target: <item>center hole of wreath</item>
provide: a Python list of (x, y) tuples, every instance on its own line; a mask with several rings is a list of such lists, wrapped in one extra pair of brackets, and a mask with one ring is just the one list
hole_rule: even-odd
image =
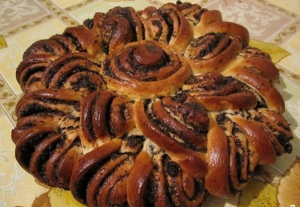
[(166, 58), (165, 57), (165, 53), (159, 46), (152, 44), (142, 44), (144, 45), (140, 45), (134, 49), (133, 54), (133, 59), (137, 66), (139, 66), (136, 68), (143, 71), (147, 71), (150, 69), (157, 69), (164, 64)]

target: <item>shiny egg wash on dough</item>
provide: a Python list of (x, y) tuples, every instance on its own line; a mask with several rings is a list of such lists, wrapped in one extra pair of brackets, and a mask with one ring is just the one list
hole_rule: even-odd
[(283, 98), (272, 83), (279, 78), (279, 72), (268, 55), (256, 48), (249, 47), (249, 34), (246, 28), (235, 23), (223, 21), (220, 11), (202, 8), (196, 4), (178, 2), (178, 4), (169, 3), (158, 8), (150, 7), (137, 11), (130, 7), (116, 7), (105, 13), (96, 13), (92, 19), (87, 19), (82, 25), (68, 28), (62, 33), (34, 43), (24, 52), (23, 59), (16, 70), (16, 77), (23, 91), (24, 95), (16, 106), (17, 124), (12, 133), (12, 138), (16, 146), (16, 158), (19, 164), (39, 181), (49, 186), (69, 189), (75, 198), (80, 202), (91, 207), (108, 206), (130, 207), (155, 206), (160, 207), (187, 206), (192, 207), (201, 206), (209, 194), (222, 198), (230, 198), (243, 188), (253, 176), (258, 166), (274, 163), (277, 156), (292, 152), (292, 147), (289, 141), (294, 138), (287, 122), (282, 116), (285, 107)]

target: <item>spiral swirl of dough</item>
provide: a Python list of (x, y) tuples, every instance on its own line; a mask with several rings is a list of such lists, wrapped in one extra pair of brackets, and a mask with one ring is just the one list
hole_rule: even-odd
[(85, 149), (84, 151), (88, 151), (93, 149), (98, 146), (100, 146), (112, 138), (121, 136), (127, 133), (134, 127), (133, 118), (133, 106), (131, 102), (126, 98), (121, 96), (117, 96), (117, 94), (107, 91), (96, 91), (86, 96), (81, 102), (81, 109), (80, 132), (81, 141)]
[(108, 56), (104, 62), (103, 73), (109, 89), (117, 91), (122, 95), (126, 95), (132, 98), (141, 98), (165, 96), (173, 94), (178, 88), (182, 86), (185, 80), (190, 76), (191, 72), (190, 67), (183, 57), (177, 54), (167, 46), (159, 42), (145, 40), (137, 43), (130, 43), (123, 48)]
[(150, 40), (158, 41), (172, 46), (176, 51), (176, 52), (181, 53), (192, 39), (193, 35), (193, 31), (192, 31), (188, 21), (184, 16), (179, 7), (173, 4), (166, 4), (159, 9), (155, 10), (151, 10), (151, 12), (145, 11), (147, 12), (142, 13), (141, 17), (143, 24), (145, 28), (145, 39)]
[(72, 90), (62, 90), (44, 89), (26, 95), (21, 99), (16, 108), (17, 116), (19, 120), (17, 126), (12, 132), (12, 136), (16, 146), (16, 158), (21, 166), (39, 180), (44, 183), (51, 186), (58, 186), (64, 188), (68, 188), (69, 182), (73, 167), (81, 155), (81, 144), (80, 144), (77, 130), (79, 121), (75, 112), (72, 116), (73, 107), (78, 101), (82, 99), (83, 94)]
[(142, 23), (140, 19), (133, 8), (129, 7), (124, 8), (120, 7), (115, 7), (107, 13), (103, 21), (101, 28), (101, 33), (102, 41), (101, 43), (102, 47), (102, 51), (107, 54), (118, 48), (120, 48), (126, 44), (132, 42), (138, 41), (143, 39), (143, 28)]
[(248, 87), (237, 79), (230, 77), (225, 77), (218, 73), (206, 73), (206, 74), (195, 76), (191, 76), (184, 85), (182, 89), (188, 93), (196, 98), (199, 102), (203, 104), (206, 109), (210, 111), (221, 111), (229, 109), (234, 111), (246, 109), (250, 109), (255, 108), (259, 103), (257, 102), (261, 101), (262, 106), (263, 102), (259, 96)]
[(293, 137), (289, 124), (282, 116), (285, 107), (283, 97), (273, 84), (279, 77), (279, 72), (269, 55), (256, 48), (249, 46), (249, 31), (244, 27), (234, 23), (223, 21), (220, 11), (207, 9), (195, 4), (178, 2), (165, 4), (159, 8), (150, 7), (137, 11), (130, 7), (116, 7), (105, 13), (97, 12), (93, 18), (85, 20), (83, 25), (66, 28), (64, 32), (34, 43), (24, 52), (23, 59), (16, 71), (16, 78), (24, 93), (16, 107), (17, 123), (12, 132), (12, 139), (16, 145), (16, 158), (19, 164), (39, 181), (49, 186), (67, 188), (79, 202), (92, 207), (105, 206), (111, 207), (176, 206), (201, 206), (209, 194), (222, 198), (232, 197), (246, 185), (253, 176), (260, 165), (274, 163), (277, 156), (292, 152), (292, 146), (290, 141)]
[(77, 53), (73, 54), (68, 54), (56, 59), (49, 64), (45, 69), (42, 76), (42, 82), (45, 88), (53, 88), (57, 89), (62, 88), (71, 89), (75, 91), (80, 91), (88, 93), (93, 91), (98, 90), (105, 88), (104, 83), (99, 73), (101, 65), (97, 61), (94, 57), (84, 53)]
[[(197, 101), (187, 94), (179, 94), (173, 97), (166, 97), (162, 100), (151, 100), (135, 102), (133, 111), (129, 112), (130, 108), (126, 100), (121, 97), (115, 97), (115, 94), (102, 91), (93, 93), (84, 98), (82, 109), (83, 116), (81, 129), (88, 142), (96, 141), (97, 147), (90, 151), (86, 152), (74, 168), (70, 184), (70, 188), (74, 196), (81, 202), (91, 206), (106, 206), (123, 205), (127, 203), (132, 206), (145, 206), (170, 205), (174, 206), (195, 205), (200, 205), (203, 201), (207, 194), (203, 177), (206, 173), (206, 165), (204, 158), (206, 139), (204, 135), (208, 129), (208, 117), (204, 108)], [(121, 108), (135, 116), (121, 122), (119, 132), (112, 135), (114, 130), (110, 130), (104, 123), (102, 127), (98, 124), (102, 124), (101, 117), (110, 119), (114, 116), (120, 117), (117, 112), (125, 113), (122, 110), (109, 110), (116, 107)], [(121, 103), (128, 105), (124, 108), (113, 103)], [(95, 115), (90, 115), (87, 111), (97, 111)], [(132, 123), (133, 117), (137, 126)], [(94, 107), (102, 107), (98, 111)], [(108, 111), (113, 111), (107, 116)], [(144, 108), (151, 110), (146, 112)], [(87, 143), (84, 148), (88, 147)]]
[(211, 33), (213, 34), (208, 34), (204, 36), (199, 37), (190, 42), (184, 53), (184, 55), (187, 59), (193, 70), (196, 74), (198, 73), (217, 72), (219, 73), (223, 71), (229, 63), (233, 61), (238, 53), (242, 50), (242, 44), (239, 38), (231, 37), (227, 34), (223, 33)]
[(257, 165), (264, 165), (273, 163), (278, 155), (291, 150), (291, 146), (288, 140), (292, 139), (292, 135), (288, 130), (288, 123), (277, 113), (268, 109), (254, 110), (249, 110), (241, 111), (238, 113), (229, 112), (215, 113), (210, 113), (210, 128), (207, 137), (208, 174), (205, 178), (205, 185), (207, 190), (212, 194), (219, 197), (227, 198), (232, 197), (235, 193), (243, 188), (253, 176)]

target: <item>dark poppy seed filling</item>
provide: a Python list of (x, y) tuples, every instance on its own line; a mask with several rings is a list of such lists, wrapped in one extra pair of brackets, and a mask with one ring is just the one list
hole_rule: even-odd
[(212, 56), (216, 56), (220, 54), (226, 49), (227, 49), (230, 44), (230, 40), (227, 34), (221, 33), (214, 33), (210, 34), (205, 35), (207, 36), (200, 37), (194, 40), (190, 43), (191, 48), (195, 48), (195, 52), (192, 53), (190, 57), (192, 59), (196, 59), (198, 60), (210, 58)]
[(23, 55), (23, 59), (24, 59), (32, 55), (43, 54), (60, 55), (65, 53), (65, 51), (63, 47), (60, 44), (53, 40), (49, 39), (50, 40), (40, 40), (34, 43), (25, 51)]
[[(158, 28), (159, 28), (156, 34), (157, 37), (159, 37), (161, 36), (163, 29), (163, 27), (161, 21), (157, 20), (153, 20), (155, 21), (152, 21), (152, 24)], [(156, 39), (158, 40), (159, 38)]]
[(49, 109), (45, 106), (42, 105), (38, 103), (33, 103), (31, 104), (26, 106), (20, 113), (20, 117), (24, 117), (29, 115), (31, 114), (38, 113), (46, 111), (47, 112), (54, 112), (54, 110), (50, 109)]
[(34, 175), (42, 180), (44, 181), (42, 182), (48, 183), (49, 181), (46, 175), (45, 174), (45, 167), (46, 163), (52, 155), (54, 151), (57, 147), (59, 142), (61, 142), (61, 137), (58, 133), (57, 135), (54, 135), (42, 141), (42, 142), (37, 145), (37, 149), (33, 155), (31, 159), (31, 165), (30, 170)]
[(83, 48), (77, 37), (75, 36), (70, 32), (65, 32), (63, 35), (68, 38), (72, 40), (73, 45), (77, 46), (76, 47), (76, 50), (82, 52), (86, 52), (85, 48), (84, 50)]
[(45, 103), (53, 104), (54, 105), (58, 104), (62, 104), (71, 106), (75, 104), (76, 102), (77, 104), (77, 101), (71, 100), (65, 100), (57, 99), (49, 98), (41, 97), (37, 97), (36, 99), (37, 101), (41, 101)]
[[(123, 84), (128, 85), (127, 87), (132, 87), (132, 90), (137, 90), (131, 82), (141, 82), (138, 84), (139, 90), (143, 90), (142, 84), (150, 82), (152, 84), (162, 82), (165, 80), (172, 79), (172, 77), (184, 70), (189, 70), (189, 68), (186, 68), (186, 63), (182, 63), (180, 57), (175, 54), (171, 50), (167, 49), (167, 50), (160, 45), (152, 41), (146, 41), (138, 45), (129, 45), (124, 48), (120, 48), (117, 53), (113, 56), (109, 56), (104, 62), (103, 66), (103, 71), (105, 75), (109, 76), (111, 81), (116, 81)], [(181, 80), (177, 83), (173, 82), (174, 83), (169, 82), (170, 87), (175, 87), (171, 85), (179, 85)], [(115, 84), (107, 82), (109, 83), (108, 87), (116, 87)]]
[(94, 25), (94, 19), (86, 19), (83, 23), (83, 25), (87, 27), (88, 29), (92, 29)]
[(195, 13), (193, 17), (197, 20), (196, 24), (197, 23), (201, 21), (202, 14), (208, 11), (208, 10), (204, 8)]
[(45, 52), (50, 53), (53, 55), (55, 54), (54, 50), (52, 46), (52, 45), (46, 43), (42, 45), (42, 49), (43, 48)]
[(136, 31), (137, 23), (134, 19), (132, 15), (135, 15), (132, 13), (132, 9), (130, 7), (126, 7), (120, 10), (115, 13), (127, 19), (131, 27), (131, 30), (133, 34), (132, 37), (131, 41), (133, 41), (131, 42), (137, 41), (137, 35)]
[(107, 54), (109, 53), (109, 39), (108, 41), (102, 40), (101, 43), (101, 48), (104, 53)]
[[(76, 81), (72, 81), (71, 83), (72, 89), (75, 89), (73, 90), (78, 91), (83, 88), (87, 88), (89, 92), (90, 91), (94, 91), (98, 89), (98, 85), (91, 80), (90, 76), (86, 75), (80, 75)], [(91, 75), (96, 75), (93, 72), (89, 72), (94, 74)]]
[(63, 47), (66, 52), (66, 53), (70, 53), (71, 52), (71, 48), (69, 47), (71, 47), (68, 43), (68, 38), (66, 36), (60, 35), (55, 35), (50, 38), (51, 39), (57, 42), (58, 43)]
[[(143, 36), (143, 31), (141, 23), (137, 21), (139, 19), (132, 8), (128, 7), (124, 8), (118, 7), (117, 8), (110, 10), (107, 15), (104, 19), (104, 23), (102, 25), (102, 39), (101, 43), (102, 47), (102, 51), (107, 55), (110, 51), (110, 50), (120, 46), (125, 43), (137, 41), (139, 39)], [(124, 31), (128, 36), (121, 35)]]
[(96, 139), (95, 129), (94, 129), (92, 124), (93, 120), (93, 116), (92, 118), (91, 114), (94, 114), (94, 106), (99, 95), (95, 95), (97, 96), (92, 97), (89, 105), (82, 105), (81, 113), (83, 113), (82, 118), (85, 123), (84, 127), (86, 127), (88, 131), (88, 134), (86, 134), (88, 140), (92, 140)]
[(34, 150), (37, 145), (43, 140), (47, 138), (49, 136), (51, 136), (51, 133), (50, 135), (47, 133), (42, 133), (37, 136), (33, 137), (35, 138), (30, 141), (31, 142), (26, 143), (26, 147), (25, 145), (23, 149), (22, 147), (22, 153), (21, 151), (22, 156), (20, 156), (22, 164), (23, 163), (28, 168), (30, 164), (30, 160), (35, 150)]
[[(110, 61), (106, 60), (103, 65), (104, 74), (112, 78), (117, 79), (119, 78), (115, 75), (115, 74), (112, 68), (110, 67), (109, 62)], [(119, 59), (120, 58), (116, 58), (116, 64), (119, 68), (121, 67)]]
[(106, 13), (98, 12), (90, 19), (85, 20), (83, 25), (66, 28), (64, 32), (34, 43), (23, 53), (23, 60), (18, 67), (16, 73), (17, 79), (24, 94), (16, 106), (17, 125), (12, 131), (12, 139), (16, 146), (16, 158), (22, 167), (39, 181), (51, 187), (59, 187), (70, 191), (75, 198), (83, 204), (91, 207), (102, 206), (117, 207), (148, 206), (201, 207), (208, 194), (221, 198), (230, 198), (243, 189), (261, 166), (274, 163), (277, 156), (292, 152), (292, 146), (290, 141), (293, 137), (289, 124), (282, 116), (285, 107), (283, 98), (273, 84), (279, 77), (279, 72), (268, 55), (256, 48), (249, 47), (249, 31), (244, 27), (235, 23), (223, 21), (220, 11), (204, 9), (200, 5), (179, 2), (169, 3), (157, 8), (151, 6), (139, 11), (129, 7), (114, 7)]
[(145, 137), (144, 136), (132, 135), (124, 135), (123, 139), (126, 141), (126, 145), (129, 147), (133, 148), (143, 143), (145, 139)]
[(64, 59), (64, 60), (53, 66), (48, 66), (47, 77), (48, 77), (45, 84), (46, 84), (47, 87), (49, 87), (49, 85), (53, 76), (57, 73), (60, 69), (61, 68), (67, 64), (75, 60), (82, 59), (80, 60), (85, 60), (85, 58), (81, 57), (72, 56), (72, 57)]
[(29, 79), (29, 77), (36, 73), (41, 72), (45, 70), (45, 66), (39, 66), (35, 67), (31, 67), (28, 71), (27, 69), (27, 73), (23, 76), (22, 81), (25, 82)]
[(177, 163), (170, 161), (166, 163), (166, 172), (169, 176), (174, 177), (178, 176), (179, 172), (180, 172), (180, 168)]
[(160, 10), (159, 9), (158, 14), (161, 15), (167, 24), (168, 26), (168, 33), (166, 37), (166, 41), (169, 42), (172, 36), (173, 34), (174, 36), (173, 25), (174, 21), (168, 12), (164, 10)]
[[(103, 160), (96, 161), (94, 165), (90, 167), (86, 174), (84, 174), (84, 175), (74, 187), (77, 189), (78, 189), (77, 194), (78, 197), (81, 197), (83, 202), (86, 203), (86, 197), (85, 190), (88, 186), (90, 182), (90, 181), (99, 169), (102, 166), (106, 163), (113, 159), (113, 157), (117, 157), (117, 155), (115, 154), (113, 154), (108, 157), (107, 157)], [(105, 176), (108, 177), (109, 175), (109, 174)], [(122, 163), (121, 163), (118, 165), (122, 165)], [(104, 178), (104, 180), (103, 183), (105, 180)], [(100, 184), (101, 186), (101, 183)]]

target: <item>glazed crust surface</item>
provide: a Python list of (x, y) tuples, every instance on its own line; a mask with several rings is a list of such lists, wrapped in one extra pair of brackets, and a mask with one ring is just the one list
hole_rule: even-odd
[(16, 71), (16, 78), (24, 94), (16, 106), (17, 125), (12, 132), (12, 139), (16, 145), (15, 153), (18, 163), (39, 181), (49, 186), (69, 189), (78, 201), (91, 207), (106, 206), (140, 207), (145, 206), (169, 207), (180, 206), (198, 207), (202, 205), (209, 194), (222, 198), (230, 198), (243, 188), (254, 175), (258, 166), (276, 162), (276, 157), (293, 150), (289, 142), (293, 137), (288, 123), (282, 115), (285, 109), (283, 97), (273, 84), (279, 77), (279, 72), (268, 55), (256, 48), (249, 47), (249, 33), (246, 28), (235, 23), (223, 21), (221, 13), (216, 10), (208, 10), (198, 5), (189, 3), (168, 3), (159, 8), (149, 7), (139, 11), (129, 7), (116, 7), (105, 13), (96, 13), (92, 19), (85, 20), (82, 25), (68, 28), (62, 33), (34, 43), (24, 52), (23, 59)]

